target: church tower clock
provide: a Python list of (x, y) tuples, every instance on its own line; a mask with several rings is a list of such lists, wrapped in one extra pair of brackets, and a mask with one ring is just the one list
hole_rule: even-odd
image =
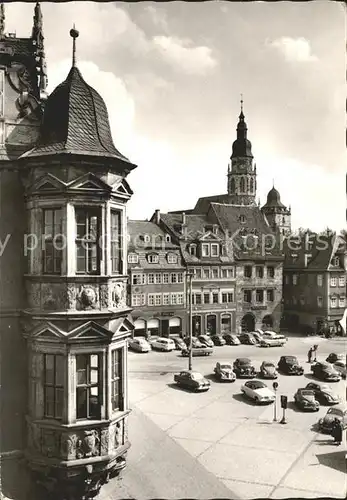
[(243, 111), (243, 100), (241, 100), (241, 112), (239, 116), (239, 121), (237, 127), (237, 137), (233, 144), (232, 150), (232, 154), (230, 158), (231, 162), (228, 168), (228, 193), (231, 204), (236, 205), (254, 206), (256, 203), (256, 166), (253, 162), (252, 147), (251, 143), (247, 137), (247, 125), (245, 121), (245, 117)]

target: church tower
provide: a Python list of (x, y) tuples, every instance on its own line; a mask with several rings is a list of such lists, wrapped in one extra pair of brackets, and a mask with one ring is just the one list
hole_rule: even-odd
[(274, 231), (279, 233), (284, 236), (290, 234), (291, 230), (291, 210), (284, 205), (281, 201), (280, 197), (280, 193), (273, 187), (269, 192), (267, 196), (267, 202), (261, 209), (267, 220), (270, 226)]
[(256, 165), (253, 165), (252, 145), (247, 136), (247, 125), (245, 121), (245, 117), (243, 111), (243, 101), (241, 98), (241, 112), (239, 116), (239, 121), (237, 127), (237, 137), (233, 144), (231, 158), (231, 163), (228, 168), (228, 194), (230, 198), (230, 203), (234, 205), (255, 206), (256, 190)]

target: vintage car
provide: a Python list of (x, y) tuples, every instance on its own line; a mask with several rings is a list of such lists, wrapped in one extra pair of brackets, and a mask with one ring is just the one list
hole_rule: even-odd
[[(207, 347), (208, 346), (203, 346), (201, 347), (192, 347), (192, 355), (193, 357), (211, 355), (213, 352), (213, 348)], [(182, 349), (181, 354), (184, 357), (188, 357), (189, 355), (189, 350), (188, 348), (186, 349)]]
[(260, 371), (259, 373), (262, 378), (271, 379), (277, 379), (278, 375), (276, 368), (274, 363), (270, 361), (263, 361), (260, 367)]
[(254, 345), (257, 343), (255, 337), (250, 333), (243, 333), (239, 335), (237, 336), (242, 344), (250, 345)]
[(254, 378), (256, 375), (256, 371), (254, 366), (249, 358), (238, 358), (234, 361), (233, 366), (233, 370), (238, 378)]
[(332, 363), (334, 363), (339, 360), (339, 361), (343, 361), (344, 360), (346, 355), (344, 354), (338, 353), (340, 354), (334, 353), (330, 353), (326, 359), (326, 362), (334, 364)]
[(346, 363), (343, 361), (339, 361), (338, 359), (333, 365), (335, 369), (341, 376), (341, 378), (346, 379)]
[(315, 398), (315, 394), (313, 390), (311, 390), (304, 388), (299, 388), (295, 394), (294, 397), (294, 401), (297, 407), (303, 410), (312, 411), (319, 411), (320, 406), (318, 401)]
[(173, 340), (171, 339), (166, 338), (162, 337), (157, 337), (159, 338), (154, 339), (150, 342), (153, 350), (154, 349), (160, 351), (165, 351), (167, 352), (175, 350), (175, 344)]
[[(194, 336), (192, 336), (192, 347), (201, 348), (199, 347), (204, 347), (205, 344), (202, 344), (198, 338)], [(190, 341), (189, 336), (188, 336), (184, 338), (184, 342), (186, 343), (187, 347), (189, 347), (189, 343)]]
[(209, 390), (210, 386), (209, 380), (205, 379), (201, 373), (194, 371), (186, 370), (174, 375), (174, 380), (178, 386), (195, 391), (205, 391)]
[(240, 345), (241, 343), (237, 336), (237, 335), (230, 334), (227, 334), (223, 335), (224, 340), (225, 340), (227, 345)]
[(320, 380), (333, 382), (337, 382), (341, 380), (341, 377), (339, 373), (331, 364), (324, 362), (317, 362), (313, 364), (312, 363), (311, 369), (313, 376), (319, 379)]
[(267, 337), (265, 336), (261, 339), (260, 344), (261, 347), (281, 347), (285, 345), (286, 343), (286, 338), (282, 335), (278, 335), (274, 336), (269, 336)]
[(234, 372), (233, 371), (232, 366), (230, 363), (224, 362), (217, 362), (215, 368), (214, 367), (214, 372), (217, 378), (221, 381), (228, 381), (233, 382), (236, 380), (236, 376)]
[(337, 405), (333, 407), (329, 408), (325, 416), (318, 421), (318, 427), (321, 432), (331, 433), (333, 423), (335, 419), (340, 420), (343, 424), (345, 430), (347, 427), (347, 404), (345, 401), (344, 403)]
[(268, 388), (264, 382), (257, 380), (252, 380), (246, 382), (241, 388), (241, 392), (247, 397), (251, 399), (255, 402), (259, 404), (263, 403), (268, 404), (275, 402), (275, 393)]
[(133, 337), (135, 338), (130, 338), (128, 342), (129, 349), (139, 352), (147, 353), (151, 350), (151, 346), (148, 342), (144, 337)]
[(278, 370), (282, 372), (283, 373), (290, 375), (303, 375), (304, 371), (304, 369), (299, 363), (296, 357), (297, 356), (281, 356), (281, 357), (278, 364)]
[(315, 393), (315, 399), (319, 401), (322, 404), (331, 405), (338, 404), (341, 399), (337, 394), (333, 392), (332, 388), (328, 384), (320, 382), (310, 382), (305, 388), (311, 390)]
[(255, 332), (251, 332), (251, 334), (255, 339), (257, 343), (260, 343), (263, 338), (263, 334), (262, 334), (257, 331), (253, 331)]
[(221, 335), (212, 335), (211, 338), (212, 341), (215, 346), (223, 346), (227, 343)]
[(206, 335), (200, 335), (198, 338), (199, 341), (203, 344), (209, 347), (214, 347), (214, 344), (210, 337)]
[(178, 350), (186, 349), (187, 347), (187, 346), (183, 339), (179, 337), (175, 337), (171, 340), (173, 340), (175, 344), (175, 349)]

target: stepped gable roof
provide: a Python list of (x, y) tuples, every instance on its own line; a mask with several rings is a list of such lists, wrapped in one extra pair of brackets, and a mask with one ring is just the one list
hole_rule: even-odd
[(201, 214), (205, 214), (209, 211), (210, 203), (214, 202), (219, 203), (224, 203), (229, 204), (231, 200), (231, 199), (230, 195), (226, 194), (220, 194), (222, 195), (217, 195), (204, 197), (200, 197), (197, 202), (193, 210), (194, 213)]
[[(211, 203), (210, 212), (213, 213), (223, 230), (228, 233), (234, 244), (234, 253), (236, 257), (258, 260), (263, 260), (272, 257), (283, 258), (283, 253), (280, 246), (279, 236), (272, 231), (259, 207), (255, 206), (240, 206)], [(256, 238), (258, 241), (258, 246), (256, 246)], [(244, 243), (246, 237), (247, 244)]]
[[(285, 255), (284, 268), (288, 270), (291, 269), (328, 270), (331, 260), (335, 253), (339, 253), (346, 254), (346, 242), (339, 236), (334, 233), (328, 235), (324, 234), (313, 234), (301, 235), (299, 241), (297, 236), (294, 235), (286, 240), (284, 248)], [(306, 266), (305, 255), (309, 255), (311, 256)]]
[(135, 168), (133, 164), (115, 148), (112, 138), (106, 105), (100, 95), (86, 83), (77, 67), (73, 66), (64, 82), (55, 89), (46, 101), (40, 136), (37, 144), (33, 149), (21, 156), (29, 158), (51, 155), (66, 154), (108, 158), (123, 162), (128, 170)]

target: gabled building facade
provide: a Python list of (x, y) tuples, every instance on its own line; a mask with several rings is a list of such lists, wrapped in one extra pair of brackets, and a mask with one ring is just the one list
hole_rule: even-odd
[[(171, 234), (174, 241), (179, 243), (187, 271), (193, 273), (193, 330), (195, 334), (249, 331), (263, 327), (279, 328), (282, 311), (282, 288), (283, 254), (281, 246), (282, 233), (270, 224), (265, 213), (256, 203), (257, 171), (253, 161), (252, 146), (247, 136), (247, 127), (241, 101), (241, 111), (237, 128), (237, 137), (233, 144), (231, 162), (228, 168), (227, 194), (199, 198), (194, 208), (186, 211), (160, 214), (160, 227)], [(153, 215), (152, 222), (157, 218)]]
[[(169, 337), (170, 335), (183, 333), (186, 329), (186, 286), (185, 267), (179, 245), (172, 241), (170, 233), (164, 232), (156, 222), (142, 221), (128, 221), (128, 268), (129, 272), (128, 299), (133, 309), (132, 316), (134, 323), (134, 336), (144, 336), (148, 338), (155, 336)], [(155, 217), (159, 218), (161, 214), (157, 212)]]
[[(110, 476), (124, 467), (126, 452), (130, 445), (127, 435), (128, 400), (127, 391), (127, 338), (134, 329), (126, 299), (127, 269), (126, 204), (132, 194), (125, 178), (136, 167), (116, 149), (113, 143), (106, 106), (101, 96), (85, 82), (76, 64), (76, 29), (69, 31), (73, 41), (73, 62), (68, 76), (42, 104), (45, 76), (41, 11), (38, 3), (35, 8), (33, 35), (29, 40), (2, 35), (0, 54), (4, 99), (2, 123), (5, 127), (0, 165), (2, 231), (9, 231), (11, 245), (4, 249), (1, 261), (1, 355), (8, 363), (1, 363), (1, 412), (1, 452), (11, 463), (12, 472), (1, 464), (3, 492), (11, 497), (22, 497), (15, 489), (23, 486), (27, 498), (93, 498)], [(26, 485), (27, 469), (32, 476)], [(13, 484), (6, 480), (12, 475)], [(18, 458), (18, 468), (14, 470)]]
[(300, 242), (294, 242), (289, 239), (286, 243), (285, 253), (283, 294), (284, 298), (284, 320), (289, 329), (302, 329), (308, 332), (321, 332), (342, 333), (340, 322), (347, 306), (346, 299), (347, 257), (346, 240), (337, 234), (320, 235), (307, 233), (300, 237)]

